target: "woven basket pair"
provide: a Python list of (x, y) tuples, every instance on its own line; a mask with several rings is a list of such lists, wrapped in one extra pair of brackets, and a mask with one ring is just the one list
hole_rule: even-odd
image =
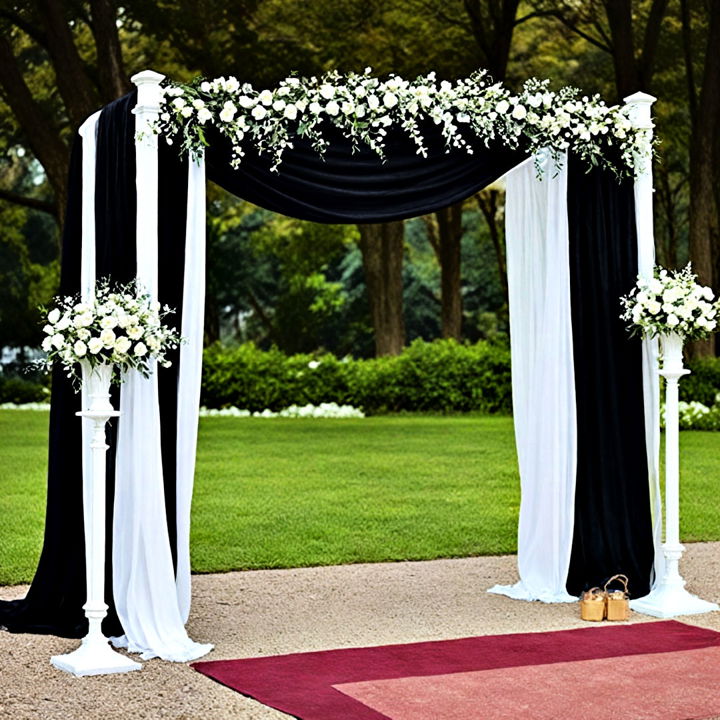
[[(603, 589), (596, 587), (584, 592), (580, 600), (581, 618), (588, 621), (601, 621), (605, 619), (612, 621), (623, 621), (628, 619), (630, 612), (629, 605), (628, 578), (624, 575), (618, 574), (608, 580)], [(616, 579), (623, 584), (623, 590), (608, 590), (608, 586)]]

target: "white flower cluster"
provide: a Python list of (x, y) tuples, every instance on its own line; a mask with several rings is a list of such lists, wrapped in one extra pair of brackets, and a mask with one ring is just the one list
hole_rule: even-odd
[(0, 410), (12, 410), (35, 411), (50, 411), (50, 403), (35, 402), (18, 404), (11, 402), (7, 402), (5, 403), (0, 403)]
[(209, 409), (204, 407), (200, 408), (200, 417), (247, 417), (270, 418), (331, 418), (335, 419), (364, 418), (364, 413), (360, 410), (349, 405), (340, 405), (334, 403), (322, 403), (317, 406), (310, 404), (304, 406), (292, 405), (278, 412), (267, 409), (254, 412), (234, 407), (218, 409)]
[(154, 359), (167, 368), (170, 364), (166, 353), (178, 346), (179, 338), (177, 332), (163, 323), (163, 319), (173, 311), (167, 306), (163, 308), (134, 283), (123, 286), (111, 286), (107, 280), (97, 283), (94, 299), (82, 302), (78, 296), (55, 297), (55, 307), (47, 313), (42, 346), (48, 357), (40, 363), (48, 370), (56, 361), (61, 364), (69, 377), (79, 378), (78, 362), (88, 361), (92, 367), (104, 363), (114, 364), (119, 373), (131, 369), (136, 369), (146, 376), (150, 374), (150, 360)]
[(520, 148), (532, 153), (547, 147), (557, 156), (566, 149), (570, 149), (592, 165), (605, 164), (620, 174), (630, 173), (638, 156), (653, 152), (647, 131), (634, 128), (629, 119), (627, 107), (607, 106), (598, 95), (587, 97), (571, 86), (552, 92), (547, 81), (528, 80), (518, 95), (493, 82), (484, 70), (467, 77), (453, 82), (436, 80), (434, 72), (410, 82), (392, 73), (385, 81), (373, 76), (369, 67), (364, 74), (335, 72), (307, 79), (289, 76), (274, 89), (258, 90), (231, 77), (209, 81), (199, 78), (188, 85), (172, 84), (164, 88), (160, 118), (154, 130), (171, 143), (178, 139), (183, 150), (197, 157), (208, 144), (207, 128), (213, 126), (232, 142), (232, 167), (238, 167), (248, 145), (271, 156), (273, 170), (278, 168), (285, 150), (293, 147), (294, 137), (307, 138), (321, 155), (329, 144), (325, 136), (329, 126), (334, 126), (352, 141), (353, 151), (363, 142), (383, 158), (389, 129), (398, 127), (414, 141), (419, 155), (427, 156), (424, 132), (439, 132), (444, 139), (446, 150), (459, 147), (472, 154), (474, 147), (497, 141), (512, 149)]
[(645, 336), (650, 337), (665, 333), (675, 333), (689, 339), (703, 339), (716, 329), (720, 305), (714, 298), (712, 288), (698, 284), (689, 264), (680, 271), (670, 271), (656, 266), (653, 278), (648, 280), (639, 277), (636, 285), (629, 294), (620, 299), (624, 309), (620, 318), (630, 323), (632, 328), (640, 330)]

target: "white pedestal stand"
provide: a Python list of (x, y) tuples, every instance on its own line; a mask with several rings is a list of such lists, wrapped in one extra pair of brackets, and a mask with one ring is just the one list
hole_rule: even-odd
[(665, 497), (666, 529), (663, 550), (665, 561), (665, 573), (659, 584), (648, 596), (630, 602), (631, 608), (638, 612), (661, 618), (704, 613), (720, 609), (717, 604), (705, 601), (685, 590), (685, 581), (679, 573), (679, 562), (685, 549), (679, 540), (679, 443), (678, 420), (678, 382), (680, 377), (690, 372), (683, 367), (682, 351), (683, 337), (674, 333), (660, 336), (663, 353), (663, 366), (659, 373), (666, 379), (666, 395), (665, 418), (666, 436)]
[(69, 654), (53, 656), (50, 661), (55, 667), (78, 676), (118, 673), (141, 669), (142, 665), (111, 649), (100, 628), (108, 607), (104, 601), (105, 530), (106, 476), (106, 456), (105, 427), (107, 419), (121, 415), (111, 407), (109, 389), (113, 365), (106, 364), (90, 369), (89, 363), (83, 363), (83, 378), (89, 397), (89, 408), (77, 413), (80, 417), (92, 419), (93, 424), (92, 447), (92, 472), (83, 478), (83, 497), (87, 588), (87, 600), (83, 608), (88, 619), (89, 629), (79, 648)]

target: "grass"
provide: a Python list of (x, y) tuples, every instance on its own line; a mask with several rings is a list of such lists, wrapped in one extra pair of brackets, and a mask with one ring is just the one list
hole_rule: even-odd
[[(193, 570), (199, 572), (493, 554), (515, 552), (519, 488), (511, 418), (478, 416), (448, 417), (408, 416), (348, 420), (207, 418), (201, 421), (191, 545)], [(32, 578), (41, 545), (44, 513), (47, 413), (0, 410), (0, 584), (22, 583)], [(720, 433), (682, 432), (683, 536), (685, 540), (720, 540), (715, 498), (720, 459)]]

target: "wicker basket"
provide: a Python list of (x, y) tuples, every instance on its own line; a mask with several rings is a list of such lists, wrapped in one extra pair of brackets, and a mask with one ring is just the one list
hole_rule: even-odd
[(581, 615), (581, 620), (592, 621), (602, 621), (606, 614), (606, 593), (597, 586), (583, 593), (580, 601)]
[[(630, 614), (628, 586), (628, 579), (625, 575), (619, 574), (609, 579), (605, 585), (605, 591), (607, 598), (607, 619), (610, 621), (624, 621), (628, 619)], [(623, 584), (623, 590), (608, 590), (608, 586), (616, 579)]]

